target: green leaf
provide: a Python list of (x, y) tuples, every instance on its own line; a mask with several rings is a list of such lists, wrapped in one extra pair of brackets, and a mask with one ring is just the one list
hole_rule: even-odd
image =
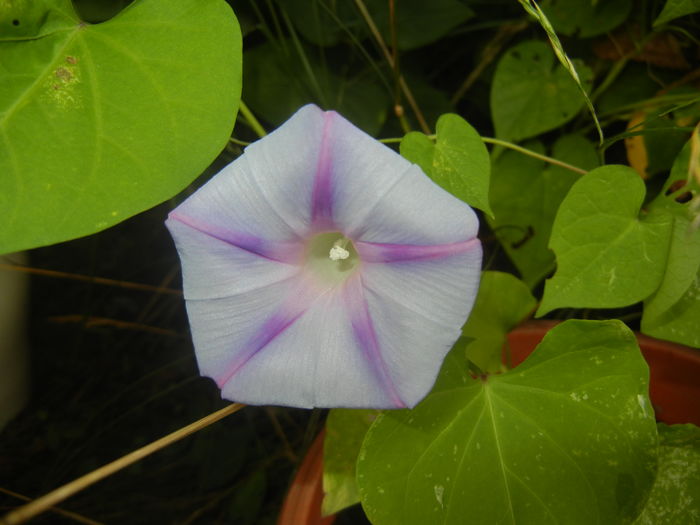
[(580, 76), (574, 63), (566, 53), (556, 32), (546, 15), (535, 0), (518, 0), (524, 10), (536, 19), (544, 30), (550, 42), (552, 49), (560, 63), (569, 74), (574, 81), (586, 104), (593, 120), (599, 136), (599, 142), (602, 144), (604, 140), (603, 132), (594, 107), (588, 93), (589, 89), (586, 85), (586, 80)]
[(583, 0), (556, 0), (542, 6), (543, 10), (558, 33), (570, 36), (578, 32), (579, 38), (586, 38), (603, 34), (610, 31), (625, 21), (632, 7), (632, 0), (603, 0), (599, 1)]
[(691, 424), (670, 426), (659, 424), (660, 445), (659, 450), (659, 469), (651, 493), (642, 513), (634, 525), (684, 525), (700, 523), (700, 463), (700, 428)]
[(691, 218), (689, 212), (689, 203), (681, 203), (674, 199), (685, 190), (673, 191), (674, 185), (686, 183), (690, 158), (690, 143), (688, 143), (676, 160), (670, 175), (659, 195), (651, 205), (652, 212), (669, 213), (673, 216), (673, 225), (665, 272), (658, 290), (645, 302), (641, 327), (643, 332), (655, 337), (696, 347), (700, 347), (700, 272), (700, 231), (691, 227)]
[(536, 306), (536, 301), (525, 284), (511, 274), (492, 271), (483, 271), (481, 277), (478, 294), (470, 316), (462, 331), (464, 335), (473, 340), (466, 345), (466, 357), (484, 371), (497, 372), (501, 370), (501, 356), (507, 333), (532, 313)]
[(560, 307), (610, 308), (626, 306), (645, 299), (655, 291), (663, 277), (672, 222), (668, 214), (651, 214), (640, 217), (640, 209), (645, 197), (645, 185), (637, 173), (629, 167), (611, 165), (598, 168), (581, 177), (573, 186), (562, 203), (553, 225), (550, 246), (556, 254), (558, 272), (546, 282), (543, 300), (537, 313), (541, 315)]
[(679, 17), (698, 12), (700, 12), (700, 0), (667, 0), (662, 11), (654, 22), (654, 27), (661, 25)]
[(326, 421), (326, 431), (324, 443), (323, 472), (323, 483), (324, 497), (322, 505), (322, 512), (324, 516), (336, 513), (360, 501), (359, 494), (357, 489), (355, 469), (360, 448), (366, 433), (372, 423), (380, 412), (376, 410), (332, 409)]
[[(508, 50), (498, 62), (491, 87), (491, 112), (498, 138), (516, 141), (540, 134), (560, 126), (573, 118), (586, 103), (575, 81), (564, 67), (556, 64), (554, 53), (543, 41), (525, 41)], [(580, 63), (576, 66), (584, 87), (588, 89), (591, 84), (592, 73), (588, 67)]]
[(618, 321), (568, 321), (551, 330), (530, 357), (516, 369), (484, 379), (473, 379), (466, 373), (464, 362), (451, 352), (434, 391), (413, 410), (386, 411), (377, 419), (366, 436), (357, 465), (357, 478), (364, 509), (373, 524), (403, 524), (524, 523), (577, 525), (630, 523), (639, 511), (652, 485), (656, 467), (657, 436), (653, 413), (648, 396), (648, 369), (631, 331)]
[(439, 118), (436, 127), (436, 140), (434, 144), (426, 135), (419, 132), (410, 132), (402, 139), (400, 147), (401, 154), (410, 161), (419, 165), (430, 178), (443, 188), (470, 205), (492, 215), (488, 197), (490, 173), (489, 154), (480, 136), (464, 119), (454, 114), (445, 114)]
[(244, 75), (246, 80), (242, 97), (254, 112), (275, 125), (281, 124), (303, 104), (316, 103), (324, 108), (337, 110), (359, 127), (374, 136), (385, 121), (390, 98), (385, 90), (371, 78), (347, 73), (338, 73), (322, 65), (302, 46), (296, 47), (290, 39), (277, 42), (268, 42), (247, 51), (244, 56)]
[[(548, 247), (552, 225), (559, 206), (573, 184), (580, 178), (581, 174), (553, 165), (547, 165), (542, 161), (510, 150), (493, 159), (490, 200), (493, 204), (494, 219), (487, 219), (506, 252), (514, 263), (528, 287), (533, 288), (554, 269), (555, 262), (554, 255)], [(582, 135), (573, 134), (560, 137), (554, 144), (551, 156), (583, 169), (594, 169), (598, 164), (598, 158), (594, 145)], [(525, 144), (529, 149), (542, 154), (543, 149), (539, 142)]]
[(0, 253), (58, 242), (99, 231), (172, 197), (202, 172), (226, 144), (235, 120), (241, 85), (241, 38), (236, 18), (223, 0), (141, 0), (134, 3), (110, 20), (93, 26), (77, 19), (69, 0), (14, 2), (12, 15), (19, 25), (0, 24), (0, 213), (3, 218)]

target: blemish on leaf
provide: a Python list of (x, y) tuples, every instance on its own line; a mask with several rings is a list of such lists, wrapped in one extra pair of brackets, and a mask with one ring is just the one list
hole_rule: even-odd
[(647, 407), (645, 399), (641, 394), (637, 394), (637, 401), (639, 405), (642, 410), (644, 416), (646, 417), (647, 415)]
[(54, 71), (55, 76), (59, 78), (65, 82), (69, 82), (72, 78), (73, 76), (71, 72), (67, 69), (63, 67), (59, 67)]
[(441, 485), (435, 485), (434, 487), (434, 491), (435, 497), (441, 508), (443, 508), (443, 496), (445, 488)]
[(76, 88), (77, 84), (81, 83), (80, 70), (76, 65), (77, 61), (76, 57), (68, 56), (65, 64), (57, 67), (50, 73), (45, 82), (44, 99), (54, 103), (58, 107), (63, 109), (81, 107), (82, 101), (79, 91)]

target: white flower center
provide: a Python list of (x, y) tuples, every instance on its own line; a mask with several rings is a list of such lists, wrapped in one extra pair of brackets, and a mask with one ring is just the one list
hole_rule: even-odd
[(332, 261), (345, 260), (350, 256), (350, 252), (345, 248), (349, 240), (341, 238), (335, 241), (329, 252), (329, 257)]
[(360, 259), (351, 239), (336, 231), (337, 232), (324, 232), (313, 236), (306, 241), (306, 256), (305, 265), (308, 270), (324, 282), (328, 284), (339, 284), (349, 277), (358, 267)]

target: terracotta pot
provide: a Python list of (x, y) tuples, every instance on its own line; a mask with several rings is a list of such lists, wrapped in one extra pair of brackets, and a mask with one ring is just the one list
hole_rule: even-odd
[[(650, 397), (656, 413), (657, 420), (668, 424), (689, 423), (700, 425), (700, 351), (676, 344), (638, 334), (637, 338), (643, 354), (650, 367)], [(310, 448), (297, 474), (287, 495), (277, 525), (330, 525), (334, 520), (334, 516), (321, 518), (321, 504), (323, 496), (322, 481), (323, 431)], [(510, 354), (513, 367), (523, 361), (557, 322), (553, 321), (530, 321), (521, 325), (508, 335)]]
[(322, 477), (323, 473), (322, 461), (323, 457), (323, 442), (325, 433), (321, 431), (309, 449), (298, 471), (293, 480), (284, 502), (278, 521), (278, 525), (331, 525), (335, 520), (335, 514), (324, 518), (320, 514), (323, 496)]

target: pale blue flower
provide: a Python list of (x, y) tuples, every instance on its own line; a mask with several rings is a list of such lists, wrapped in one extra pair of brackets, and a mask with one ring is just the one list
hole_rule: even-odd
[(333, 112), (306, 105), (276, 131), (248, 147), (244, 153), (172, 212), (167, 222), (182, 260), (184, 292), (200, 373), (214, 379), (227, 399), (250, 404), (270, 404), (303, 407), (358, 407), (391, 408), (414, 407), (432, 387), (444, 357), (458, 337), (476, 296), (482, 253), (477, 235), (478, 221), (472, 209), (433, 183), (422, 171)]

